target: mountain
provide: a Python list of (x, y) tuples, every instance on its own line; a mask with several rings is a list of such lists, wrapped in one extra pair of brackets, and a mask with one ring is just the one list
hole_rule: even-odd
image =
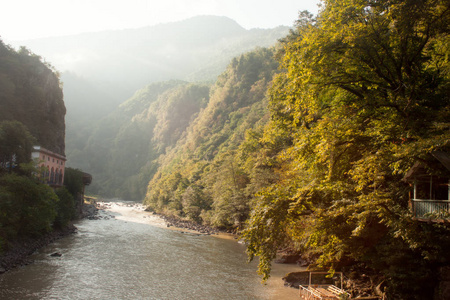
[[(157, 209), (165, 209), (154, 196), (155, 191), (161, 191), (172, 185), (168, 181), (174, 173), (182, 174), (182, 178), (190, 178), (193, 187), (201, 181), (219, 175), (212, 171), (203, 173), (202, 168), (208, 165), (220, 164), (222, 153), (236, 150), (244, 138), (245, 131), (267, 121), (267, 102), (265, 94), (271, 79), (277, 68), (277, 64), (273, 58), (273, 51), (263, 48), (235, 57), (213, 85), (187, 82), (176, 80), (153, 83), (140, 90), (107, 116), (100, 120), (86, 140), (82, 151), (72, 152), (71, 161), (97, 178), (89, 188), (90, 193), (135, 200), (142, 200), (148, 191), (147, 203)], [(229, 172), (225, 171), (221, 174), (230, 180)], [(228, 170), (228, 165), (224, 162), (221, 170)]]
[(82, 151), (76, 151), (72, 153), (72, 163), (76, 164), (92, 174), (96, 179), (89, 188), (89, 192), (105, 196), (129, 199), (142, 200), (145, 194), (148, 182), (155, 172), (157, 167), (155, 160), (160, 154), (164, 153), (166, 148), (174, 145), (180, 138), (191, 121), (207, 103), (209, 98), (209, 89), (208, 85), (196, 84), (176, 80), (150, 84), (142, 89), (99, 122), (87, 138), (86, 144)]
[(7, 46), (0, 39), (0, 121), (18, 121), (25, 125), (29, 131), (36, 139), (39, 145), (52, 151), (64, 155), (65, 151), (65, 117), (66, 109), (63, 100), (63, 95), (58, 77), (52, 68), (47, 65), (37, 56), (24, 49), (17, 51)]
[(77, 168), (84, 166), (85, 162), (80, 161), (80, 154), (87, 145), (88, 140), (98, 126), (100, 121), (111, 113), (125, 100), (131, 98), (134, 92), (153, 82), (173, 80), (214, 82), (226, 68), (232, 58), (259, 47), (270, 47), (287, 34), (290, 28), (281, 26), (273, 29), (256, 29), (246, 30), (230, 18), (213, 16), (201, 16), (182, 21), (135, 29), (118, 30), (22, 41), (17, 44), (25, 46), (41, 56), (62, 72), (61, 78), (64, 85), (64, 100), (68, 109), (66, 119), (67, 130), (66, 141), (68, 165)]
[(89, 33), (60, 37), (45, 38), (18, 42), (45, 58), (59, 70), (63, 72), (69, 71), (103, 86), (118, 90), (128, 96), (138, 89), (151, 82), (175, 79), (194, 81), (213, 81), (221, 73), (232, 58), (244, 52), (250, 51), (256, 47), (266, 47), (271, 46), (280, 38), (288, 33), (288, 27), (280, 27), (272, 29), (258, 29), (246, 30), (234, 21), (226, 17), (210, 16), (199, 16), (182, 21), (135, 29), (130, 29)]
[[(207, 105), (190, 124), (175, 146), (159, 157), (157, 171), (149, 183), (145, 203), (152, 209), (160, 213), (171, 214), (219, 227), (241, 226), (248, 215), (251, 195), (255, 187), (251, 175), (243, 169), (242, 157), (246, 151), (242, 150), (246, 135), (258, 133), (269, 120), (266, 92), (279, 65), (274, 59), (274, 52), (269, 49), (259, 49), (234, 58), (211, 88), (210, 99)], [(261, 172), (257, 176), (262, 177)]]

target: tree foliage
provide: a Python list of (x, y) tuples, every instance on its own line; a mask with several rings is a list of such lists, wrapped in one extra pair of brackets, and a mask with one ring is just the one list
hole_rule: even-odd
[[(387, 252), (396, 250), (399, 245), (403, 254), (411, 259), (412, 269), (418, 268), (422, 259), (428, 267), (436, 266), (449, 245), (447, 239), (436, 247), (434, 240), (442, 240), (438, 235), (449, 230), (436, 225), (417, 224), (412, 221), (407, 205), (408, 188), (401, 180), (416, 159), (426, 159), (427, 154), (435, 150), (449, 151), (450, 110), (448, 60), (449, 22), (449, 1), (329, 1), (323, 2), (323, 8), (316, 18), (303, 12), (296, 28), (283, 42), (283, 49), (280, 53), (282, 72), (275, 77), (270, 93), (271, 120), (260, 139), (259, 151), (276, 178), (273, 183), (260, 189), (244, 237), (249, 244), (248, 250), (251, 257), (260, 256), (260, 271), (266, 279), (270, 270), (270, 261), (275, 257), (277, 249), (288, 240), (299, 250), (314, 257), (317, 267), (333, 270), (342, 267), (345, 262), (363, 262), (395, 280), (389, 287), (391, 294), (398, 298), (419, 298), (431, 291), (430, 276), (426, 280), (428, 284), (411, 284), (417, 277), (403, 274), (403, 269), (394, 274), (386, 269), (390, 259)], [(398, 288), (402, 285), (412, 286), (408, 292)], [(423, 239), (426, 232), (430, 238)]]
[(76, 203), (75, 199), (76, 196), (69, 192), (69, 190), (65, 187), (60, 187), (55, 192), (58, 198), (58, 201), (55, 208), (56, 214), (53, 224), (53, 227), (58, 229), (63, 228), (68, 225), (70, 221), (75, 219), (77, 216)]
[(13, 171), (19, 171), (20, 165), (28, 163), (31, 161), (31, 153), (36, 140), (22, 123), (18, 121), (2, 121), (0, 124), (0, 172), (5, 171), (10, 173)]
[(1, 238), (6, 241), (19, 237), (28, 236), (34, 237), (39, 236), (51, 230), (56, 213), (55, 209), (58, 198), (51, 187), (41, 184), (32, 178), (15, 174), (7, 174), (0, 177), (1, 184), (0, 187), (0, 218)]

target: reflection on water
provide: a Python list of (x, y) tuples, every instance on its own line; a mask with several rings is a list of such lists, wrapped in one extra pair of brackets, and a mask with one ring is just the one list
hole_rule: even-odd
[[(268, 285), (262, 285), (256, 273), (256, 263), (246, 264), (245, 247), (232, 240), (208, 236), (184, 233), (146, 224), (121, 220), (120, 215), (116, 213), (116, 218), (106, 218), (99, 220), (84, 220), (77, 224), (79, 233), (60, 240), (36, 253), (33, 257), (35, 263), (6, 273), (0, 276), (0, 299), (7, 299), (290, 299), (298, 295), (296, 290), (283, 287), (280, 276), (296, 267), (288, 266), (283, 269), (275, 268), (275, 275)], [(62, 257), (49, 257), (53, 252), (60, 252)], [(104, 217), (114, 213), (101, 211), (100, 215)]]

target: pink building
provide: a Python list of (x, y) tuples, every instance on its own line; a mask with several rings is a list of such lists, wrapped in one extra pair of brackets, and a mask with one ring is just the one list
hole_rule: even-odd
[(64, 177), (65, 165), (66, 160), (65, 156), (58, 154), (39, 146), (33, 146), (32, 158), (36, 163), (40, 171), (39, 178), (45, 183), (55, 186), (62, 186), (64, 181)]

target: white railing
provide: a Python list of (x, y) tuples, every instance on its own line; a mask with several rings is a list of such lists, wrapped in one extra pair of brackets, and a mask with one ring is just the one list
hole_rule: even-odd
[(312, 279), (312, 275), (328, 275), (328, 272), (309, 272), (309, 285), (299, 285), (299, 294), (301, 299), (306, 300), (338, 300), (343, 296), (350, 297), (350, 295), (342, 289), (343, 283), (343, 272), (336, 272), (335, 275), (340, 275), (340, 284), (341, 288), (336, 287), (334, 284), (314, 284)]
[(321, 300), (323, 299), (321, 295), (314, 289), (308, 286), (304, 286), (300, 285), (299, 287), (300, 291), (300, 298), (304, 300)]
[(301, 299), (306, 300), (335, 300), (340, 299), (341, 295), (351, 296), (347, 292), (333, 285), (322, 285), (304, 286), (300, 285), (299, 288), (300, 292), (299, 293)]
[(413, 213), (416, 218), (441, 219), (450, 219), (450, 200), (432, 200), (412, 199), (412, 209)]

